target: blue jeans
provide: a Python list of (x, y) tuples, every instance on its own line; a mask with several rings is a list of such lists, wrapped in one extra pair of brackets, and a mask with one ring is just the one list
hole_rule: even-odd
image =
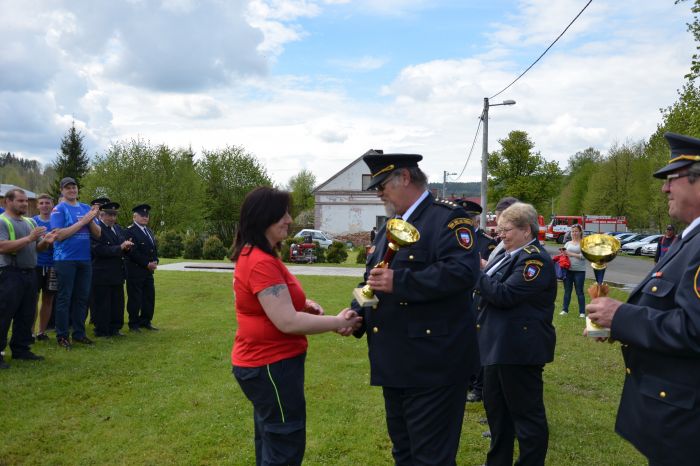
[(565, 278), (563, 282), (564, 286), (563, 311), (568, 312), (572, 291), (572, 285), (575, 286), (578, 302), (579, 314), (585, 314), (585, 298), (583, 288), (585, 277), (585, 271), (574, 271), (568, 270)]
[(56, 261), (54, 266), (56, 271), (58, 282), (58, 291), (55, 311), (56, 315), (55, 320), (57, 337), (69, 337), (69, 322), (72, 327), (72, 338), (82, 338), (86, 337), (85, 328), (85, 321), (87, 314), (87, 309), (91, 287), (92, 265), (90, 261)]

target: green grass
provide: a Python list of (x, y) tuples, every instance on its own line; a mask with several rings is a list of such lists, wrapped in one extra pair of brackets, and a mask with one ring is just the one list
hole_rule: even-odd
[[(12, 369), (0, 372), (0, 420), (4, 432), (0, 447), (0, 465), (177, 464), (254, 465), (252, 409), (230, 373), (230, 352), (235, 326), (230, 274), (159, 271), (157, 275), (157, 306), (154, 322), (161, 332), (133, 334), (121, 339), (101, 340), (92, 348), (76, 347), (70, 352), (58, 349), (54, 341), (34, 344), (34, 351), (47, 357), (42, 363), (9, 360)], [(550, 429), (549, 465), (609, 465), (644, 464), (642, 457), (612, 431), (624, 370), (618, 345), (596, 343), (581, 336), (583, 320), (575, 316), (575, 304), (569, 317), (554, 316), (558, 335), (556, 360), (545, 369), (545, 397)], [(309, 337), (310, 345), (306, 366), (308, 427), (305, 465), (386, 465), (392, 463), (380, 388), (368, 386), (369, 373), (365, 341), (325, 334)], [(330, 314), (347, 305), (356, 278), (304, 276), (300, 278), (309, 296), (318, 300)], [(483, 464), (489, 441), (480, 437), (484, 427), (477, 422), (484, 414), (482, 404), (468, 404), (458, 459), (460, 465)]]

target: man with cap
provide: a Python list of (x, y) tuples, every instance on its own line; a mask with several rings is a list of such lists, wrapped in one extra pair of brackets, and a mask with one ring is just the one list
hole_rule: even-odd
[(127, 291), (128, 297), (127, 308), (129, 320), (128, 324), (131, 331), (138, 332), (142, 328), (154, 331), (158, 329), (152, 325), (155, 302), (154, 273), (158, 265), (157, 246), (153, 233), (147, 226), (150, 216), (150, 204), (141, 204), (133, 207), (133, 222), (126, 230), (126, 236), (134, 244), (126, 258), (127, 272)]
[(700, 456), (700, 443), (697, 436), (700, 431), (700, 181), (700, 139), (667, 132), (665, 137), (671, 148), (671, 159), (669, 164), (654, 173), (655, 178), (665, 179), (662, 190), (668, 197), (669, 214), (672, 218), (688, 225), (666, 253), (631, 293), (626, 303), (606, 297), (593, 299), (587, 307), (588, 314), (592, 321), (611, 330), (611, 338), (621, 343), (626, 372), (616, 424), (616, 431), (648, 458), (651, 465), (696, 465)]
[(54, 246), (54, 262), (58, 283), (58, 291), (55, 310), (55, 322), (58, 345), (68, 350), (72, 347), (69, 336), (71, 325), (73, 342), (92, 346), (93, 342), (86, 336), (85, 323), (91, 288), (92, 270), (91, 263), (90, 236), (98, 238), (101, 232), (99, 226), (93, 221), (99, 210), (97, 205), (89, 206), (78, 201), (78, 187), (74, 178), (66, 177), (59, 182), (63, 201), (54, 207), (51, 214), (51, 229), (59, 229)]
[(665, 235), (661, 237), (657, 245), (656, 253), (654, 258), (654, 262), (657, 263), (665, 255), (672, 244), (676, 240), (675, 227), (670, 224), (666, 227)]
[(126, 273), (124, 258), (134, 244), (125, 238), (123, 230), (115, 223), (120, 205), (115, 202), (108, 202), (100, 205), (99, 222), (101, 234), (98, 239), (93, 238), (91, 243), (92, 253), (92, 271), (93, 293), (92, 314), (95, 325), (95, 337), (101, 337), (123, 336), (120, 331), (124, 323), (124, 284)]
[(468, 380), (476, 367), (478, 355), (474, 314), (471, 309), (472, 291), (479, 269), (479, 259), (471, 223), (459, 206), (449, 201), (434, 198), (427, 189), (427, 176), (417, 167), (422, 155), (412, 154), (384, 154), (372, 150), (363, 157), (371, 172), (371, 181), (367, 189), (376, 189), (379, 198), (384, 202), (388, 217), (400, 217), (419, 230), (420, 238), (415, 244), (398, 249), (388, 269), (373, 267), (383, 259), (387, 248), (386, 225), (382, 226), (368, 255), (365, 282), (374, 290), (379, 301), (375, 308), (361, 308), (355, 300), (351, 307), (364, 316), (362, 328), (355, 332), (356, 338), (366, 334), (371, 372), (370, 384), (382, 387), (385, 404), (387, 428), (393, 444), (392, 452), (396, 465), (420, 465), (429, 464), (454, 465), (462, 426)]
[[(28, 207), (28, 200), (25, 190), (14, 188), (7, 191), (5, 198), (7, 210), (0, 216), (0, 351), (4, 350), (7, 344), (8, 331), (12, 323), (12, 336), (10, 343), (13, 360), (40, 360), (44, 358), (35, 354), (29, 348), (33, 342), (32, 329), (37, 303), (36, 267), (37, 261), (37, 252), (47, 249), (55, 241), (56, 232), (46, 233), (46, 227), (38, 227), (32, 219), (25, 217)], [(6, 369), (10, 367), (0, 355), (0, 369)]]

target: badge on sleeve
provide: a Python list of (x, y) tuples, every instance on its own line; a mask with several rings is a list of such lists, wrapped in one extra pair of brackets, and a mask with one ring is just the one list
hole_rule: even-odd
[(472, 233), (470, 229), (465, 227), (460, 227), (455, 230), (456, 237), (459, 244), (461, 246), (467, 250), (469, 250), (473, 247), (474, 241)]
[(700, 266), (699, 266), (694, 278), (694, 286), (695, 294), (696, 294), (699, 299), (700, 297), (700, 282), (699, 284), (700, 276)]
[(533, 260), (529, 260), (531, 261), (526, 261), (525, 266), (523, 273), (524, 280), (529, 282), (534, 280), (539, 274), (541, 270), (542, 265), (543, 265), (541, 261)]

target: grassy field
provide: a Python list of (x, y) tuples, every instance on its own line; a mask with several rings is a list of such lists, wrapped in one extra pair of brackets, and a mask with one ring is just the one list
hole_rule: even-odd
[[(70, 352), (58, 349), (54, 341), (34, 344), (34, 350), (47, 358), (42, 363), (9, 360), (12, 369), (0, 372), (0, 420), (4, 434), (0, 446), (0, 465), (182, 464), (187, 465), (254, 465), (252, 409), (231, 375), (230, 352), (235, 326), (231, 281), (229, 274), (159, 271), (157, 277), (157, 306), (154, 322), (162, 331), (153, 333), (129, 334), (122, 339), (99, 340), (95, 347), (76, 347)], [(556, 360), (545, 369), (545, 396), (551, 434), (548, 465), (625, 465), (644, 464), (643, 458), (612, 431), (624, 369), (617, 345), (595, 343), (580, 336), (583, 322), (574, 312), (564, 318), (557, 314), (555, 320), (558, 336)], [(306, 382), (308, 425), (305, 465), (391, 465), (390, 443), (385, 427), (381, 389), (368, 386), (369, 373), (365, 341), (325, 334), (309, 337)], [(331, 313), (345, 306), (357, 280), (338, 277), (300, 277), (306, 291)], [(483, 464), (488, 445), (478, 420), (484, 415), (482, 404), (468, 404), (458, 459), (460, 465)]]

